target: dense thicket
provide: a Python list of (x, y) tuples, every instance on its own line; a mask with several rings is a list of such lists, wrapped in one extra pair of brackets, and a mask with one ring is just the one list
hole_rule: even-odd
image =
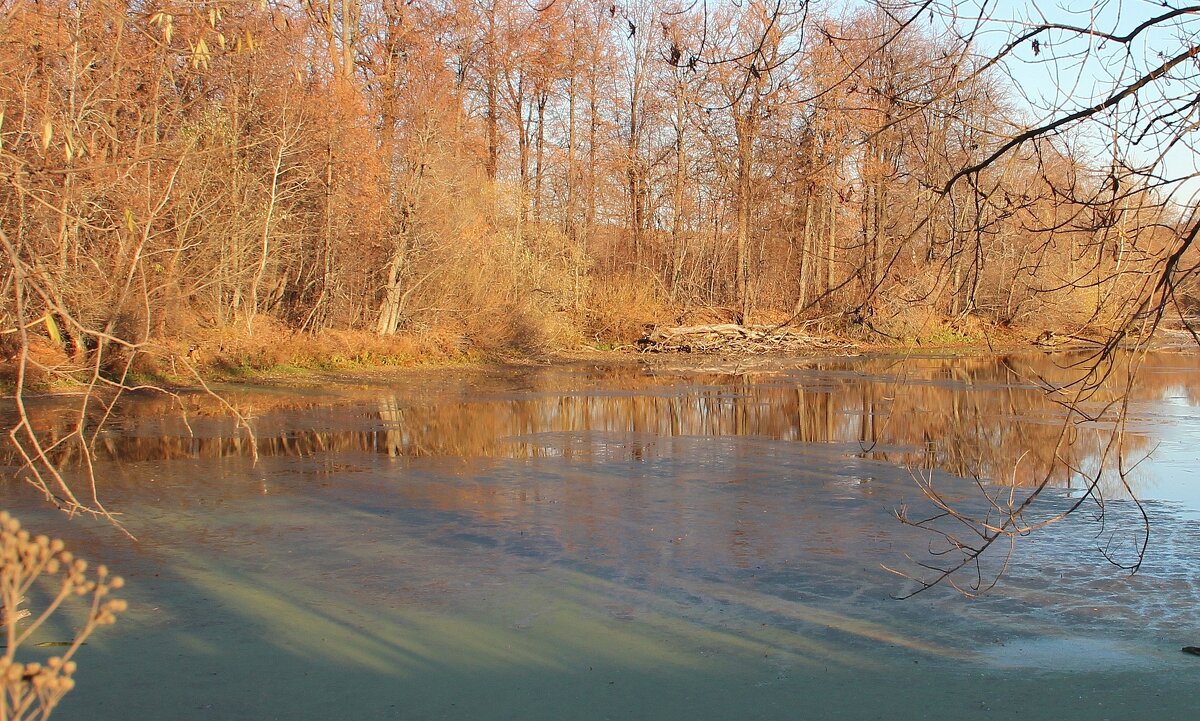
[(5, 252), (0, 320), (8, 345), (31, 333), (75, 361), (96, 362), (112, 344), (156, 342), (182, 356), (188, 344), (321, 330), (436, 334), (456, 347), (527, 346), (638, 332), (642, 323), (698, 317), (740, 321), (828, 320), (910, 339), (929, 332), (926, 319), (981, 315), (1000, 323), (1078, 328), (1127, 316), (1179, 223), (1142, 182), (1120, 183), (1121, 171), (1065, 135), (1026, 144), (981, 169), (961, 173), (1021, 129), (1022, 113), (1003, 81), (954, 33), (901, 22), (881, 9), (824, 10), (801, 2), (762, 0), (707, 6), (658, 0), (557, 0), (543, 7), (518, 0), (78, 0), (0, 1), (0, 236)]

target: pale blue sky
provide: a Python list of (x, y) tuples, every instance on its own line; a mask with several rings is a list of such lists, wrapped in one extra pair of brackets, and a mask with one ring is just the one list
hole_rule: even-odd
[[(1158, 24), (1127, 44), (1060, 30), (1041, 35), (1037, 54), (1030, 40), (1022, 43), (1004, 63), (1002, 68), (1029, 114), (1028, 121), (1032, 125), (1074, 110), (1095, 105), (1200, 40), (1200, 14), (1189, 14)], [(1046, 2), (1022, 2), (1015, 0), (964, 0), (944, 6), (958, 8), (960, 27), (968, 27), (969, 19), (984, 14), (989, 18), (979, 36), (979, 50), (992, 53), (1035, 24), (1048, 23), (1088, 27), (1118, 35), (1126, 34), (1147, 20), (1170, 10), (1157, 0), (1104, 0), (1098, 3), (1081, 0), (1053, 0)], [(1166, 109), (1188, 105), (1200, 92), (1200, 69), (1195, 62), (1186, 62), (1173, 73), (1139, 91), (1139, 103), (1128, 100), (1121, 104), (1118, 126), (1124, 131), (1117, 144), (1139, 162), (1148, 163), (1161, 158), (1160, 168), (1173, 177), (1194, 176), (1200, 169), (1195, 146), (1200, 140), (1194, 131), (1185, 133), (1182, 142), (1167, 150), (1174, 130), (1198, 120), (1189, 114), (1151, 122)], [(1109, 128), (1092, 123), (1090, 128), (1076, 128), (1076, 137), (1098, 152), (1113, 142)], [(1140, 135), (1136, 144), (1129, 142), (1134, 134)]]

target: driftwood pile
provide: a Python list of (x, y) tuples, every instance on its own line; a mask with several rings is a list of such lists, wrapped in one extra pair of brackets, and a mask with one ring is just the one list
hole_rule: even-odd
[(792, 328), (767, 325), (716, 324), (656, 329), (638, 341), (638, 347), (643, 352), (726, 353), (746, 354), (779, 353), (790, 353), (816, 349), (840, 349), (850, 347), (849, 343), (808, 335)]

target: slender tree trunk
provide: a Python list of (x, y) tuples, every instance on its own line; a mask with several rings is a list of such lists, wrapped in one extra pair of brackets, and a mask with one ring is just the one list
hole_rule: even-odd
[(499, 145), (499, 75), (498, 61), (496, 53), (495, 0), (490, 4), (486, 12), (487, 27), (484, 38), (484, 78), (486, 109), (485, 120), (486, 124), (487, 152), (485, 160), (485, 173), (489, 180), (494, 180), (497, 176)]
[(596, 215), (596, 195), (598, 160), (598, 140), (599, 118), (597, 80), (596, 75), (598, 70), (595, 58), (589, 74), (589, 106), (588, 171), (587, 205), (586, 210), (585, 223), (588, 239), (592, 237), (594, 230)]
[(640, 182), (640, 161), (638, 145), (637, 97), (635, 93), (630, 109), (629, 134), (627, 139), (626, 156), (627, 167), (626, 172), (627, 190), (630, 204), (629, 229), (636, 264), (640, 266), (642, 262), (642, 217)]
[(540, 91), (536, 97), (537, 117), (537, 132), (535, 142), (535, 162), (533, 200), (533, 214), (535, 221), (540, 224), (542, 215), (542, 198), (544, 158), (544, 131), (545, 111), (549, 98), (548, 92)]
[(805, 198), (804, 209), (803, 233), (801, 243), (798, 296), (793, 311), (794, 316), (801, 313), (808, 304), (810, 284), (813, 273), (813, 266), (817, 256), (813, 251), (813, 218), (815, 187), (810, 185)]
[(687, 179), (687, 159), (685, 129), (685, 88), (682, 78), (676, 78), (676, 116), (675, 173), (672, 203), (672, 263), (669, 287), (670, 300), (673, 304), (677, 298), (687, 251), (684, 229), (685, 224), (684, 213), (685, 190)]
[(826, 235), (825, 262), (825, 280), (824, 289), (827, 294), (835, 288), (835, 264), (838, 260), (836, 240), (836, 210), (833, 198), (833, 188), (826, 188), (826, 210), (827, 218), (825, 224)]
[(566, 200), (563, 218), (563, 232), (572, 242), (576, 240), (576, 224), (577, 220), (576, 201), (577, 191), (576, 187), (577, 177), (576, 158), (577, 148), (576, 128), (577, 88), (576, 75), (574, 67), (574, 56), (572, 55), (571, 72), (568, 83), (567, 167), (566, 174)]
[(262, 231), (260, 235), (259, 261), (251, 283), (249, 294), (250, 300), (250, 309), (247, 320), (247, 329), (252, 328), (254, 318), (261, 310), (260, 306), (259, 291), (266, 270), (270, 255), (270, 242), (272, 226), (279, 198), (279, 182), (282, 170), (283, 157), (286, 149), (287, 141), (285, 129), (279, 140), (279, 144), (272, 167), (270, 191)]
[(744, 324), (749, 323), (752, 304), (749, 271), (749, 254), (752, 193), (753, 145), (755, 129), (753, 118), (742, 116), (736, 120), (738, 150), (736, 188), (737, 193), (735, 239), (735, 300), (739, 316), (738, 321)]

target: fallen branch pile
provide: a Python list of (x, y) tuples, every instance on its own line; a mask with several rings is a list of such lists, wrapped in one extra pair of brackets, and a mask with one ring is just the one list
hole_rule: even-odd
[(797, 352), (815, 349), (842, 349), (853, 347), (850, 343), (805, 334), (792, 328), (769, 325), (758, 325), (716, 324), (656, 329), (638, 341), (638, 347), (643, 352), (723, 353), (752, 354)]

